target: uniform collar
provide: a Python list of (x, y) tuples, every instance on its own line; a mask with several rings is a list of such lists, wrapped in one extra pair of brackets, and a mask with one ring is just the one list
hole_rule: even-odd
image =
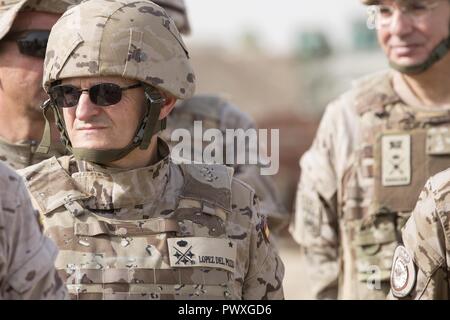
[(383, 115), (386, 111), (386, 106), (401, 102), (401, 99), (395, 91), (392, 84), (392, 71), (384, 71), (379, 73), (373, 74), (359, 79), (354, 82), (353, 86), (359, 88), (360, 91), (355, 98), (355, 104), (358, 114), (361, 115), (369, 111), (373, 111), (377, 114)]
[(430, 113), (434, 112), (441, 113), (448, 113), (450, 110), (447, 108), (441, 108), (437, 107), (433, 108), (427, 108), (423, 107), (420, 100), (414, 93), (409, 86), (404, 78), (404, 75), (399, 72), (394, 72), (393, 77), (393, 86), (395, 91), (406, 105), (410, 106), (418, 111), (422, 111)]
[[(411, 123), (437, 123), (448, 122), (450, 118), (450, 112), (446, 109), (433, 109), (417, 106), (418, 101), (403, 79), (399, 78), (399, 72), (390, 70), (371, 75), (356, 81), (354, 85), (359, 89), (355, 97), (356, 110), (360, 116), (369, 111), (373, 112), (378, 116), (383, 117), (390, 115), (391, 119), (395, 119), (403, 123), (408, 127)], [(393, 115), (390, 106), (394, 106), (399, 104), (402, 108), (397, 110), (396, 115)]]
[(86, 205), (89, 209), (106, 210), (113, 210), (134, 207), (154, 202), (155, 200), (160, 199), (166, 187), (170, 173), (170, 158), (167, 144), (158, 138), (158, 149), (161, 160), (150, 166), (131, 170), (127, 170), (114, 168), (109, 168), (84, 161), (76, 161), (76, 171), (71, 173), (71, 175), (83, 192), (90, 195), (90, 199), (86, 201)]
[(14, 169), (21, 169), (44, 160), (50, 158), (54, 156), (59, 157), (66, 154), (65, 148), (62, 144), (58, 143), (52, 145), (48, 154), (35, 153), (40, 142), (31, 140), (17, 143), (9, 143), (0, 138), (0, 160), (4, 161)]

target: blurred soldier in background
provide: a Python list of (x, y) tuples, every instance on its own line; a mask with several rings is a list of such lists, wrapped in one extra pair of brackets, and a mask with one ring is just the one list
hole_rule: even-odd
[[(51, 27), (66, 9), (82, 0), (8, 0), (0, 2), (0, 161), (4, 161), (15, 169), (23, 168), (34, 163), (38, 163), (50, 156), (36, 153), (36, 151), (44, 130), (44, 120), (40, 106), (46, 98), (46, 94), (42, 89), (42, 73), (45, 50)], [(60, 155), (64, 153), (64, 147), (60, 144), (55, 144), (49, 155)]]
[(18, 175), (4, 165), (0, 163), (0, 300), (7, 299), (64, 299), (67, 295), (66, 289), (53, 266), (57, 253), (56, 245), (43, 235), (39, 227), (37, 216), (33, 209), (26, 189)]
[[(384, 299), (389, 290), (389, 277), (394, 251), (401, 241), (400, 231), (413, 209), (420, 191), (428, 177), (448, 167), (450, 160), (450, 93), (448, 89), (448, 76), (450, 72), (449, 37), (450, 5), (448, 0), (362, 0), (366, 5), (375, 5), (377, 32), (379, 43), (390, 63), (390, 70), (368, 76), (355, 82), (353, 88), (328, 106), (313, 145), (301, 160), (302, 175), (298, 187), (295, 218), (290, 231), (300, 245), (310, 285), (307, 289), (311, 298), (374, 299)], [(430, 271), (431, 266), (424, 269)]]
[[(173, 146), (179, 141), (171, 141), (171, 136), (174, 129), (181, 128), (188, 129), (193, 137), (194, 129), (194, 121), (202, 121), (203, 131), (212, 128), (218, 129), (225, 134), (225, 129), (241, 129), (246, 130), (256, 128), (252, 119), (246, 114), (219, 96), (209, 95), (197, 95), (192, 98), (178, 103), (168, 118), (167, 125), (167, 129), (162, 132), (162, 136)], [(256, 193), (260, 200), (260, 205), (261, 213), (267, 216), (269, 220), (269, 225), (272, 231), (280, 230), (288, 225), (289, 219), (289, 214), (280, 199), (271, 177), (260, 174), (260, 165), (229, 164), (234, 168), (235, 177), (247, 183), (255, 189)], [(154, 2), (163, 7), (172, 18), (182, 34), (186, 35), (190, 34), (191, 30), (186, 7), (184, 0), (156, 0)], [(250, 159), (249, 153), (258, 151), (247, 146), (246, 150), (247, 154), (247, 159)], [(202, 154), (205, 144), (202, 143), (202, 150), (192, 150), (192, 154), (197, 153)], [(226, 144), (224, 144), (224, 159), (225, 157)], [(223, 159), (223, 164), (227, 164), (227, 160)], [(196, 147), (193, 142), (192, 146)]]

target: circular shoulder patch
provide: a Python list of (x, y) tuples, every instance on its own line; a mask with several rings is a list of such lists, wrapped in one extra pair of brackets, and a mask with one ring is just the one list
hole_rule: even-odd
[(410, 255), (404, 246), (398, 246), (395, 251), (394, 255), (390, 281), (393, 295), (398, 298), (403, 298), (407, 296), (412, 290), (415, 284), (416, 280), (416, 276), (415, 267), (412, 259)]

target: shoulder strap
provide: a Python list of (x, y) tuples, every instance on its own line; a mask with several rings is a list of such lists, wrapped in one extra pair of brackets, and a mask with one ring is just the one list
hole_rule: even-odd
[[(82, 207), (78, 206), (76, 201), (89, 198), (90, 196), (82, 192), (68, 173), (68, 157), (62, 157), (60, 162), (54, 157), (25, 169), (21, 170), (20, 174), (24, 177), (25, 183), (30, 193), (38, 206), (40, 213), (47, 214), (59, 207), (64, 206), (75, 215), (82, 214)], [(62, 167), (65, 163), (67, 168)]]
[(387, 105), (401, 101), (400, 97), (397, 95), (392, 86), (390, 73), (387, 71), (376, 73), (360, 79), (354, 82), (353, 85), (352, 91), (356, 109), (359, 115), (363, 114), (370, 111), (377, 113), (383, 114)]
[(226, 212), (231, 212), (232, 208), (231, 199), (231, 186), (233, 173), (233, 169), (226, 166), (210, 164), (181, 164), (180, 167), (184, 177), (184, 184), (180, 196), (181, 202), (184, 200), (193, 201), (200, 205), (203, 212), (213, 214), (216, 208), (220, 208)]

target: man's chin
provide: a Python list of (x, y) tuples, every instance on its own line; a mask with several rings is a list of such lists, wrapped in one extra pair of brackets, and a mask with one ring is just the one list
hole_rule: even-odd
[(402, 48), (404, 49), (399, 48), (399, 49), (391, 51), (389, 55), (390, 60), (396, 64), (404, 66), (409, 66), (418, 65), (422, 63), (427, 59), (427, 55), (424, 51), (419, 48)]
[(403, 67), (412, 67), (420, 65), (425, 62), (426, 58), (420, 57), (395, 57), (391, 59), (390, 58), (390, 62), (396, 65)]
[(77, 144), (72, 143), (73, 148), (82, 149), (86, 149), (95, 151), (98, 150), (105, 150), (118, 149), (122, 149), (115, 146), (111, 145), (111, 143), (97, 142), (85, 142), (83, 143)]
[(111, 149), (102, 144), (80, 144), (78, 145), (73, 145), (73, 148), (80, 149), (84, 149), (96, 151), (97, 150), (106, 150)]

